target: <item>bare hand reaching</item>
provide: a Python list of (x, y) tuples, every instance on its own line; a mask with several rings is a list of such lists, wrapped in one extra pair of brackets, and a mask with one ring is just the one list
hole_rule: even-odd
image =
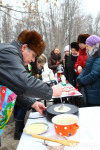
[(82, 68), (81, 66), (78, 66), (77, 70), (79, 74), (81, 73), (83, 69)]
[(59, 85), (54, 85), (53, 87), (52, 85), (53, 93), (53, 97), (61, 97), (62, 93), (62, 87)]
[(43, 115), (43, 112), (46, 108), (43, 103), (36, 101), (31, 107), (33, 108), (42, 115)]

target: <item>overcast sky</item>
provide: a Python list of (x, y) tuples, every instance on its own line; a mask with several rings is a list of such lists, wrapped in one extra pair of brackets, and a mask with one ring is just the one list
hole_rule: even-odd
[(100, 0), (83, 0), (83, 3), (82, 1), (84, 10), (86, 13), (91, 13), (92, 15), (96, 15), (99, 10), (100, 12)]
[[(93, 14), (91, 15), (96, 15), (97, 13), (100, 9), (100, 0), (81, 0), (81, 2), (82, 10), (88, 14), (89, 13)], [(4, 4), (8, 3), (10, 5), (19, 6), (21, 3), (20, 4), (21, 0), (2, 0), (3, 5)], [(47, 0), (40, 0), (42, 3), (46, 1)], [(64, 0), (58, 0), (58, 2), (62, 1)], [(24, 1), (26, 0), (22, 0)], [(55, 0), (51, 0), (53, 1)], [(44, 8), (44, 5), (43, 6)]]

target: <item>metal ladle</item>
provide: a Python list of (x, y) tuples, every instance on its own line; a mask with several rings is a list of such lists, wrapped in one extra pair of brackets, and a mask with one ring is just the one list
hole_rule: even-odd
[(60, 96), (61, 104), (58, 109), (61, 110), (63, 110), (64, 106), (63, 102), (61, 97)]

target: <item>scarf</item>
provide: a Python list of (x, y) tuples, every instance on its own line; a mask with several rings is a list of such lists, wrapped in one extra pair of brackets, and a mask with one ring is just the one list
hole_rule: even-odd
[(87, 49), (87, 56), (90, 57), (94, 57), (94, 58), (98, 56), (100, 53), (100, 44), (98, 43), (88, 51)]

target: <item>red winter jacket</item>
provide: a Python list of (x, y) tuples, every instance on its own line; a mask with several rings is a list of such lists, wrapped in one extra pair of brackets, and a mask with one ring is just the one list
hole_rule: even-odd
[(87, 58), (86, 49), (79, 49), (79, 55), (76, 62), (74, 67), (76, 71), (77, 75), (79, 75), (79, 73), (77, 71), (77, 67), (80, 66), (82, 67), (82, 70), (85, 66), (85, 65)]

